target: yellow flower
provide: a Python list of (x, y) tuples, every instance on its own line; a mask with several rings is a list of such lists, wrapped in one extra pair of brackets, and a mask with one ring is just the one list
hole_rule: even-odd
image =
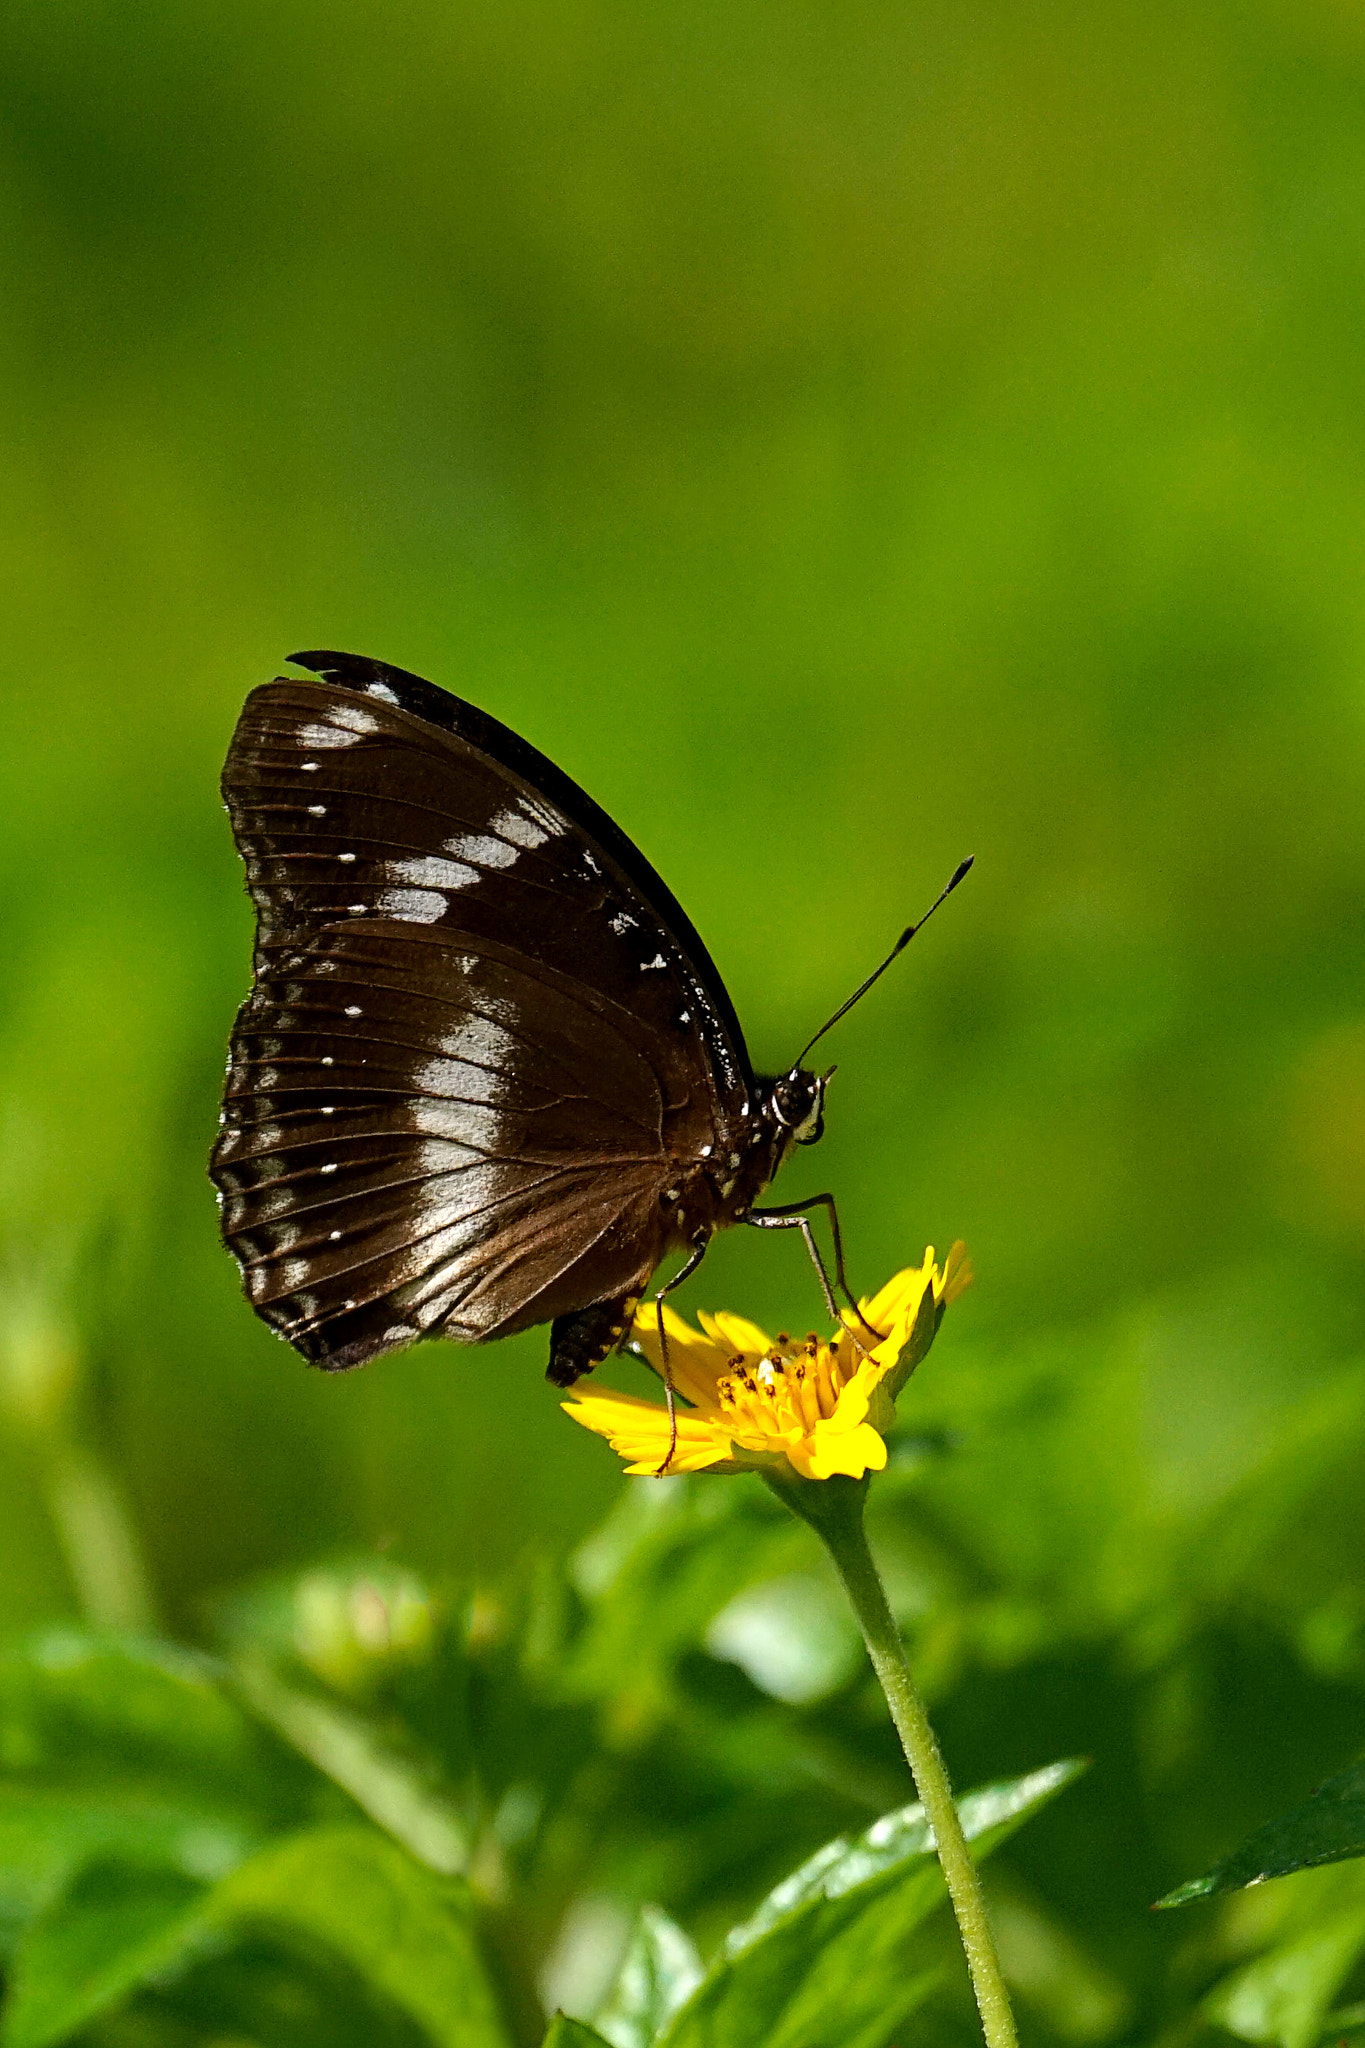
[[(803, 1478), (822, 1480), (841, 1473), (856, 1478), (885, 1466), (887, 1453), (880, 1430), (888, 1427), (894, 1395), (927, 1350), (944, 1308), (970, 1283), (971, 1267), (959, 1242), (939, 1270), (930, 1247), (921, 1267), (906, 1268), (859, 1307), (878, 1340), (874, 1345), (850, 1311), (837, 1338), (771, 1339), (751, 1322), (730, 1313), (700, 1314), (698, 1330), (664, 1306), (669, 1365), (677, 1396), (677, 1441), (667, 1468), (670, 1474), (704, 1470), (731, 1472), (786, 1461)], [(577, 1422), (607, 1438), (633, 1474), (657, 1474), (669, 1454), (671, 1429), (667, 1408), (629, 1395), (596, 1388), (579, 1392), (562, 1405)], [(663, 1372), (653, 1304), (636, 1310), (633, 1340), (655, 1371)], [(867, 1351), (850, 1334), (856, 1329)]]

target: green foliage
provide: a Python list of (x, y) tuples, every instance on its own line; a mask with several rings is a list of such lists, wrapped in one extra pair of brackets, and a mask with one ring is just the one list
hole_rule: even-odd
[[(827, 1845), (768, 1896), (748, 1922), (732, 1931), (714, 1965), (661, 2036), (666, 2048), (742, 2048), (757, 2041), (779, 2048), (818, 2048), (836, 2035), (853, 2048), (879, 2048), (934, 1989), (943, 1968), (940, 1952), (917, 1945), (912, 1938), (944, 1894), (942, 1878), (922, 1810), (915, 1807), (884, 1817), (856, 1839), (841, 1838)], [(989, 1788), (960, 1801), (964, 1832), (983, 1857), (1078, 1774), (1074, 1766), (1060, 1765), (1013, 1784)], [(623, 2037), (617, 2048), (636, 2048)]]
[(1174, 1907), (1308, 1868), (1365, 1855), (1365, 1766), (1357, 1765), (1318, 1786), (1306, 1801), (1258, 1830), (1251, 1838), (1202, 1877), (1187, 1881), (1156, 1903), (1162, 1907)]
[[(522, 1755), (522, 1818), (497, 1791), (510, 1684), (497, 1656), (482, 1659), (493, 1708), (488, 1749), (466, 1727), (442, 1755), (408, 1726), (407, 1791), (424, 1775), (474, 1844), (466, 1881), (427, 1854), (408, 1799), (387, 1813), (392, 1765), (381, 1762), (377, 1797), (370, 1774), (383, 1745), (396, 1745), (397, 1699), (407, 1695), (419, 1724), (423, 1684), (450, 1670), (458, 1649), (476, 1667), (467, 1602), (441, 1612), (415, 1581), (405, 1590), (427, 1615), (420, 1657), (401, 1638), (364, 1673), (372, 1722), (274, 1676), (263, 1690), (262, 1671), (302, 1666), (312, 1636), (291, 1636), (279, 1617), (308, 1615), (320, 1574), (233, 1606), (234, 1667), (157, 1648), (65, 1633), (12, 1651), (7, 1667), (9, 1773), (0, 1790), (0, 1813), (11, 1871), (9, 1989), (0, 2026), (1, 2048), (55, 2048), (101, 2020), (146, 2021), (150, 2042), (169, 2002), (194, 2040), (196, 2017), (217, 2025), (265, 1968), (326, 2010), (338, 1982), (358, 1984), (385, 2038), (417, 2037), (443, 2048), (502, 2048), (534, 2021), (518, 2015), (514, 1944), (531, 1936), (558, 1861), (553, 1838), (574, 1815), (579, 1833), (593, 1804), (547, 1744)], [(870, 2048), (940, 1981), (942, 1955), (909, 1942), (941, 1902), (943, 1884), (918, 1807), (826, 1844), (732, 1932), (708, 1970), (688, 1937), (661, 1908), (646, 1905), (595, 2022), (610, 2048), (693, 2048), (761, 2039), (803, 2048), (841, 2026)], [(966, 1799), (967, 1832), (985, 1854), (1075, 1775), (1062, 1766)], [(526, 1661), (539, 1625), (528, 1613), (516, 1646), (522, 1686), (553, 1719), (559, 1665)], [(342, 1614), (355, 1605), (377, 1623), (383, 1572), (331, 1573), (325, 1590)], [(343, 1818), (307, 1824), (337, 1806), (343, 1791), (386, 1829)], [(328, 1659), (330, 1685), (356, 1686), (354, 1667)], [(446, 1704), (480, 1691), (474, 1668)], [(101, 1779), (121, 1759), (120, 1803)], [(250, 1649), (246, 1616), (268, 1621)], [(473, 1758), (473, 1772), (456, 1776), (451, 1756)], [(550, 1837), (538, 1862), (526, 1832)], [(336, 1748), (334, 1720), (351, 1739)]]
[[(655, 2024), (679, 1982), (671, 1922), (707, 1963), (804, 1859), (905, 1805), (905, 1774), (838, 1592), (812, 1543), (757, 1486), (629, 1485), (545, 1391), (543, 1333), (471, 1354), (429, 1344), (363, 1375), (310, 1376), (254, 1322), (218, 1243), (203, 1166), (251, 932), (215, 782), (241, 695), (292, 647), (333, 643), (393, 657), (467, 693), (564, 762), (654, 857), (714, 950), (763, 1067), (784, 1061), (970, 850), (972, 881), (836, 1036), (827, 1136), (780, 1192), (834, 1188), (859, 1286), (961, 1233), (981, 1275), (907, 1392), (872, 1534), (957, 1784), (990, 1785), (1079, 1754), (1094, 1768), (991, 1858), (1001, 1948), (1035, 2048), (1334, 2039), (1363, 2025), (1356, 1866), (1289, 1869), (1357, 1846), (1349, 1802), (1312, 1797), (1365, 1750), (1365, 949), (1363, 364), (1365, 36), (1341, 0), (1143, 6), (536, 5), (19, 5), (0, 10), (4, 695), (0, 801), (0, 1627), (0, 1949), (11, 2027), (52, 2028), (97, 1996), (80, 2048), (420, 2048), (433, 2022), (317, 1919), (210, 1924), (205, 1901), (293, 1841), (364, 1837), (400, 1860), (418, 1922), (472, 1934), (508, 2036)], [(797, 1247), (732, 1232), (681, 1299), (799, 1328), (819, 1311)], [(925, 2048), (961, 2048), (969, 2023), (938, 1913), (908, 1938), (940, 1972), (910, 2025)]]
[(610, 2044), (605, 2044), (603, 2036), (585, 2022), (574, 2020), (559, 2012), (555, 2017), (545, 2038), (543, 2048), (610, 2048)]

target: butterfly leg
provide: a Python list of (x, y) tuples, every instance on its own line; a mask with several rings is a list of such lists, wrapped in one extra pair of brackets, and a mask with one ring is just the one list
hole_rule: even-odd
[(653, 1298), (670, 1427), (670, 1441), (667, 1454), (654, 1476), (665, 1477), (677, 1448), (678, 1435), (675, 1390), (668, 1358), (667, 1337), (663, 1313), (664, 1299), (697, 1269), (706, 1251), (709, 1239), (705, 1234), (694, 1240), (692, 1252), (677, 1273), (657, 1291)]
[[(807, 1250), (819, 1278), (829, 1315), (836, 1323), (843, 1320), (806, 1212), (817, 1208), (825, 1210), (830, 1226), (835, 1260), (835, 1283), (870, 1337), (878, 1343), (881, 1336), (866, 1322), (846, 1278), (842, 1238), (835, 1201), (831, 1193), (826, 1192), (801, 1202), (772, 1209), (751, 1211), (743, 1220), (754, 1227), (776, 1229), (797, 1228), (801, 1230)], [(850, 1334), (860, 1350), (866, 1350), (856, 1332), (850, 1329)]]

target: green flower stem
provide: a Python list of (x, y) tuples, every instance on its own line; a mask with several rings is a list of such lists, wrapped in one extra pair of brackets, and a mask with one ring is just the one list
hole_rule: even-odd
[(862, 1515), (868, 1482), (839, 1478), (818, 1482), (765, 1474), (773, 1491), (815, 1529), (831, 1555), (852, 1604), (931, 1827), (966, 1957), (988, 2048), (1018, 2048), (1015, 2023), (988, 1922), (980, 1880), (960, 1824), (946, 1769), (866, 1539)]

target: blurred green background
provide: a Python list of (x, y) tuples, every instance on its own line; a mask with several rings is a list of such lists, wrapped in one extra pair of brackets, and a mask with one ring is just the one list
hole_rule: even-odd
[[(1338, 1477), (1295, 1481), (1320, 1523), (1227, 1564), (1218, 1596), (1245, 1640), (1279, 1645), (1207, 1682), (1249, 1717), (1215, 1805), (1140, 1882), (1170, 1883), (1354, 1753), (1365, 1727), (1365, 1560), (1356, 1489), (1365, 1466), (1365, 17), (1345, 0), (1076, 4), (646, 6), (505, 0), (491, 6), (13, 0), (0, 19), (0, 375), (6, 708), (0, 763), (0, 1205), (11, 1350), (64, 1331), (86, 1361), (85, 1424), (126, 1491), (165, 1621), (194, 1635), (211, 1591), (263, 1569), (378, 1543), (430, 1573), (491, 1574), (586, 1532), (621, 1489), (606, 1448), (566, 1423), (542, 1380), (544, 1334), (480, 1353), (432, 1345), (336, 1381), (308, 1373), (246, 1310), (204, 1175), (228, 1030), (246, 983), (251, 921), (215, 780), (243, 694), (300, 645), (379, 654), (475, 699), (562, 763), (636, 837), (686, 905), (726, 976), (760, 1066), (785, 1061), (969, 851), (972, 881), (835, 1039), (827, 1139), (780, 1183), (783, 1197), (834, 1187), (858, 1285), (963, 1235), (980, 1276), (931, 1359), (920, 1419), (955, 1434), (966, 1476), (933, 1512), (1062, 1627), (1093, 1643), (1140, 1610), (1147, 1667), (1171, 1615), (1177, 1543), (1312, 1437)], [(0, 1624), (22, 1625), (76, 1606), (19, 1411), (0, 1427)], [(736, 1232), (682, 1299), (797, 1323), (817, 1310), (799, 1245)], [(1014, 1755), (988, 1686), (947, 1707), (949, 1755), (969, 1777), (1103, 1744), (1102, 1717)], [(1190, 1711), (1177, 1686), (1133, 1770), (1177, 1768)], [(1000, 1671), (1030, 1655), (1018, 1600), (980, 1657)]]

